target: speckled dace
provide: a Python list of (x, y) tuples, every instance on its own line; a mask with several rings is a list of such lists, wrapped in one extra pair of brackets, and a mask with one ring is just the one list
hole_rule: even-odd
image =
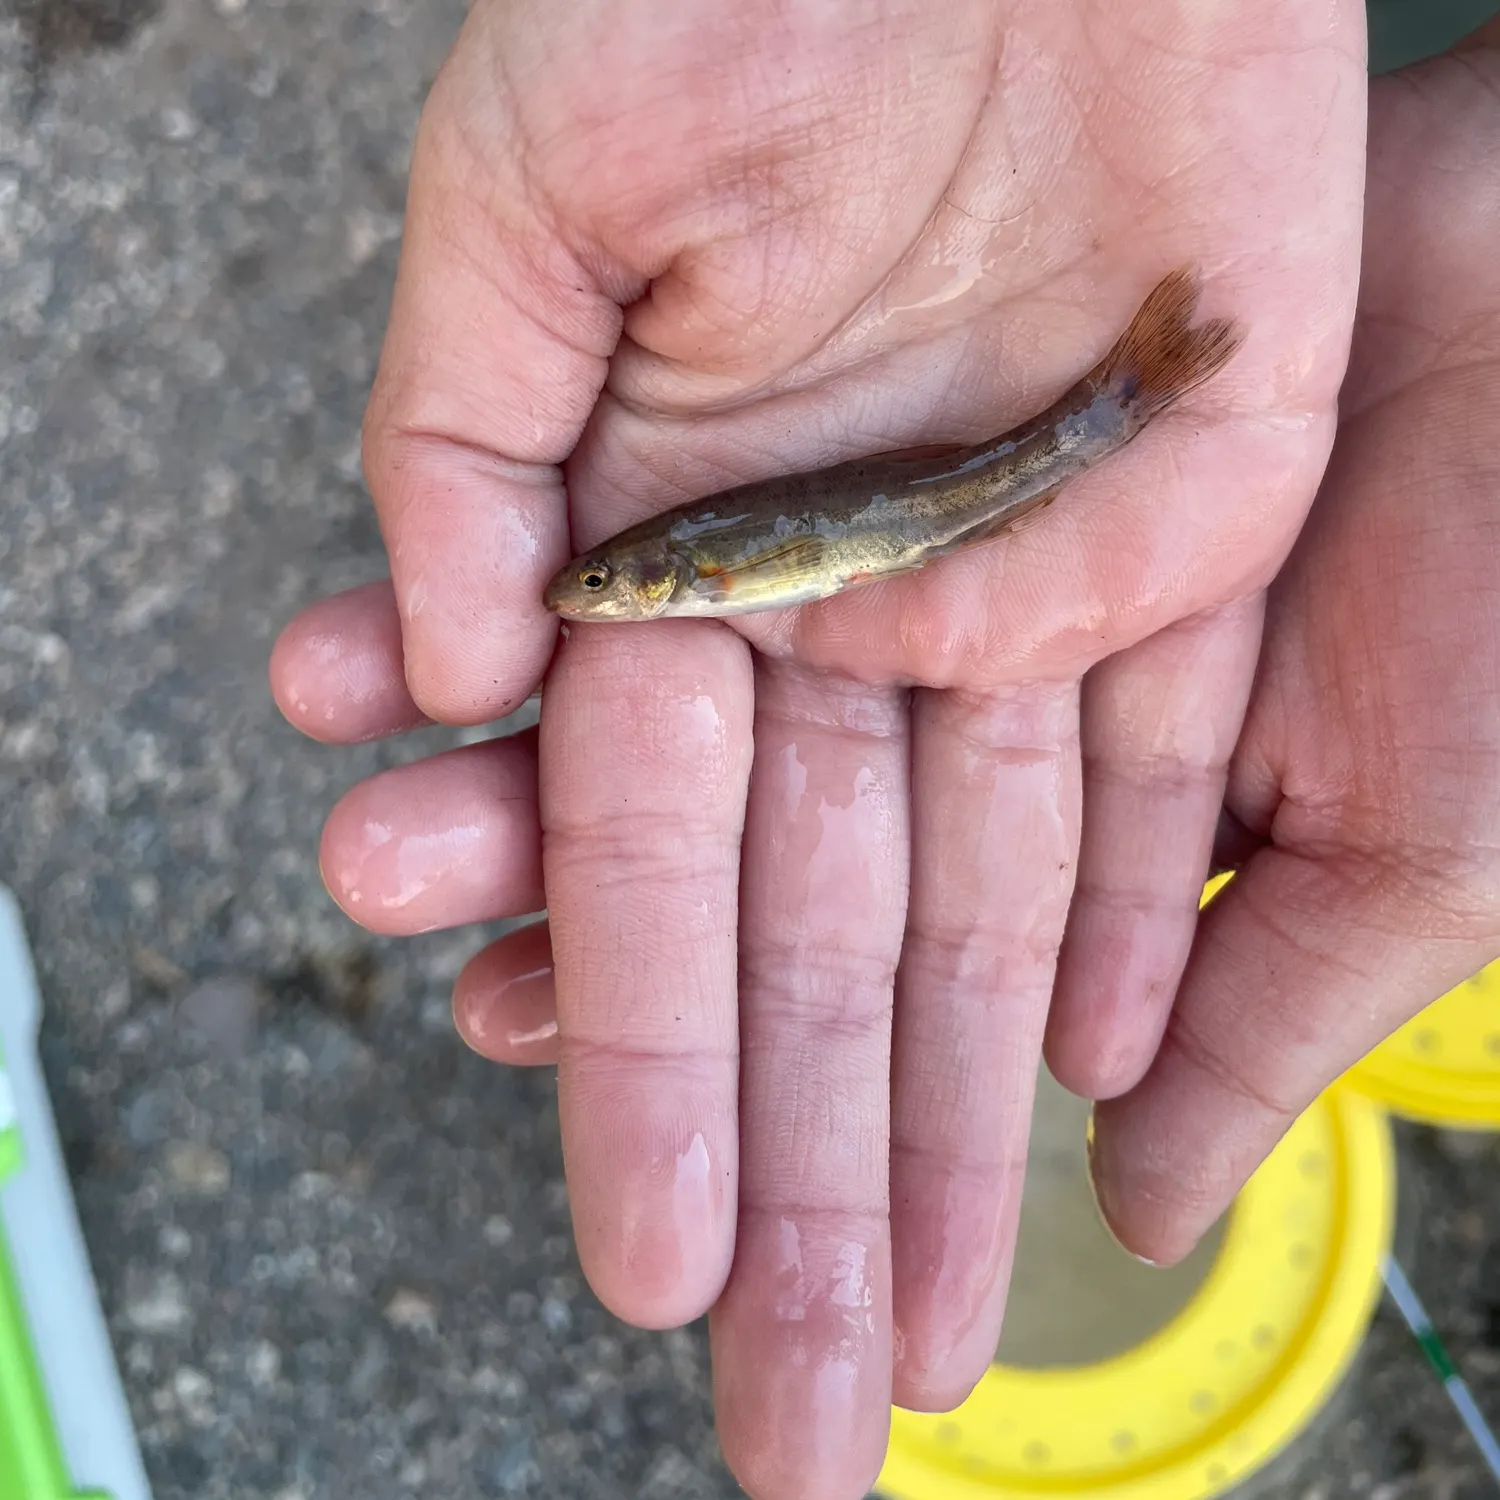
[(1243, 334), (1227, 319), (1191, 322), (1199, 291), (1196, 273), (1184, 267), (1159, 282), (1105, 358), (1046, 410), (1010, 432), (978, 444), (907, 449), (736, 487), (640, 522), (565, 565), (551, 578), (544, 597), (549, 608), (570, 620), (597, 621), (740, 615), (810, 603), (935, 561), (1031, 525), (1067, 481), (1112, 455), (1178, 399), (1215, 374), (1237, 349)]

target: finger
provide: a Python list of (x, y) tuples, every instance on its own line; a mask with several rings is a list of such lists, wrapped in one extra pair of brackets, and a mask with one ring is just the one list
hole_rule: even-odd
[(537, 734), (532, 730), (455, 750), (375, 776), (351, 789), (335, 806), (325, 825), (320, 846), (320, 869), (329, 892), (347, 915), (374, 933), (406, 935), (531, 913), (543, 907), (537, 789)]
[[(539, 678), (555, 641), (555, 620), (541, 605), (545, 580), (568, 556), (568, 534), (559, 466), (572, 450), (594, 404), (622, 323), (619, 307), (595, 270), (565, 248), (525, 176), (511, 96), (493, 70), (491, 40), (479, 35), (496, 20), (490, 8), (478, 7), (430, 96), (415, 143), (400, 267), (380, 367), (365, 424), (364, 466), (386, 542), (405, 643), (405, 671), (413, 699), (431, 718), (450, 723), (483, 723), (516, 708)], [(476, 128), (476, 110), (494, 114)]]
[(1151, 1069), (1135, 1090), (1095, 1109), (1091, 1162), (1101, 1209), (1117, 1237), (1132, 1251), (1160, 1264), (1180, 1260), (1216, 1220), (1298, 1114), (1332, 1081), (1393, 1030), (1494, 956), (1465, 920), (1443, 916), (1443, 902), (1395, 865), (1366, 863), (1351, 855), (1313, 860), (1279, 849), (1258, 852), (1205, 912), (1178, 1000)]
[(725, 1457), (741, 1484), (756, 1498), (861, 1496), (880, 1467), (888, 1434), (891, 1376), (889, 1226), (889, 1063), (892, 990), (903, 925), (907, 880), (907, 745), (905, 696), (892, 690), (866, 690), (790, 667), (764, 666), (757, 674), (755, 766), (746, 821), (741, 934), (743, 1155), (739, 1237), (732, 1275), (711, 1319), (716, 1412)]
[(552, 1066), (558, 1061), (558, 1025), (550, 937), (546, 922), (536, 922), (503, 936), (480, 951), (462, 970), (454, 987), (453, 1012), (456, 1028), (465, 1043), (482, 1057), (511, 1066)]
[(388, 579), (329, 596), (299, 613), (283, 630), (272, 651), (269, 670), (273, 699), (290, 724), (312, 738), (330, 744), (355, 744), (399, 734), (429, 722), (412, 699), (404, 677), (400, 620)]
[(733, 633), (712, 623), (663, 622), (573, 628), (548, 678), (542, 723), (544, 860), (560, 1034), (559, 1086), (562, 1135), (580, 1259), (595, 1293), (620, 1317), (643, 1326), (679, 1326), (704, 1312), (721, 1291), (733, 1250), (738, 1166), (736, 963), (739, 850), (751, 753), (752, 680), (746, 646)]
[(912, 892), (896, 997), (891, 1177), (897, 1404), (944, 1411), (960, 1403), (992, 1360), (1001, 1330), (1042, 1036), (1076, 857), (1080, 806), (1077, 684), (1012, 689), (981, 697), (920, 693), (914, 719)]
[(1263, 614), (1263, 595), (1185, 620), (1095, 667), (1084, 680), (1082, 719), (1084, 820), (1076, 887), (1059, 965), (1046, 1046), (1047, 1065), (1063, 1085), (1086, 1098), (1112, 1097), (1139, 1082), (1156, 1050), (1191, 947), (1226, 783), (1228, 762), (1237, 741), (1255, 672)]

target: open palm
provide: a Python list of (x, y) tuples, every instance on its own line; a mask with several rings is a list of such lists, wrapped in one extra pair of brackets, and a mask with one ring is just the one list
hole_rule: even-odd
[[(393, 581), (324, 602), (289, 627), (273, 665), (279, 703), (308, 732), (334, 741), (500, 717), (547, 677), (542, 729), (386, 774), (350, 793), (324, 832), (324, 872), (350, 915), (386, 933), (458, 925), (548, 906), (549, 924), (486, 949), (459, 982), (463, 1005), (554, 976), (564, 1145), (581, 1258), (600, 1298), (632, 1322), (678, 1324), (712, 1306), (716, 1393), (726, 1456), (754, 1494), (858, 1496), (880, 1462), (891, 1394), (918, 1407), (956, 1403), (989, 1361), (1000, 1323), (1034, 1077), (1066, 918), (1058, 1013), (1110, 999), (1119, 1047), (1092, 1065), (1118, 1091), (1149, 1065), (1191, 940), (1193, 910), (1259, 645), (1260, 596), (1301, 526), (1332, 441), (1357, 282), (1365, 102), (1360, 5), (1006, 3), (660, 4), (548, 6), (480, 1), (428, 103), (415, 157), (401, 274), (367, 429), (366, 468), (390, 555)], [(730, 484), (890, 447), (991, 436), (1047, 403), (1098, 358), (1160, 275), (1186, 260), (1203, 266), (1206, 311), (1237, 317), (1249, 335), (1232, 364), (1019, 536), (814, 607), (737, 621), (559, 628), (540, 603), (545, 580), (571, 553), (648, 514)]]

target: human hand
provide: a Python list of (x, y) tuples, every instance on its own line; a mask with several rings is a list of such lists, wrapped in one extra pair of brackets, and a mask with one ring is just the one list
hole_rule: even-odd
[[(1500, 22), (1491, 23), (1448, 57), (1372, 83), (1364, 268), (1356, 333), (1337, 443), (1318, 501), (1286, 568), (1271, 588), (1263, 662), (1228, 782), (1226, 856), (1241, 867), (1205, 914), (1163, 1043), (1144, 1082), (1095, 1111), (1094, 1170), (1102, 1209), (1127, 1246), (1155, 1261), (1178, 1260), (1213, 1222), (1298, 1113), (1330, 1082), (1420, 1009), (1500, 955), (1500, 264)], [(1063, 1080), (1087, 1088), (1096, 1040), (1081, 1014), (1059, 1016), (1056, 1050), (1071, 1065)]]
[[(711, 1306), (716, 1400), (725, 1456), (749, 1490), (778, 1497), (860, 1495), (881, 1462), (890, 1402), (937, 1408), (958, 1402), (991, 1358), (1001, 1318), (1038, 1051), (1070, 897), (1074, 897), (1061, 1007), (1105, 994), (1123, 1019), (1103, 1071), (1122, 1088), (1146, 1069), (1179, 971), (1258, 645), (1259, 595), (1296, 536), (1331, 443), (1356, 286), (1365, 92), (1359, 0), (1316, 6), (1020, 4), (695, 7), (493, 5), (480, 0), (428, 104), (415, 153), (401, 272), (366, 435), (366, 468), (391, 558), (393, 588), (373, 586), (316, 606), (288, 628), (272, 663), (278, 703), (309, 734), (345, 743), (436, 721), (481, 724), (515, 708), (547, 670), (541, 731), (388, 773), (352, 791), (330, 817), (321, 857), (331, 892), (357, 921), (397, 934), (527, 912), (547, 904), (550, 928), (502, 939), (459, 980), (460, 1021), (554, 966), (563, 1142), (582, 1265), (605, 1305), (640, 1325), (680, 1324)], [(885, 448), (990, 435), (1036, 410), (1090, 365), (1163, 272), (1186, 260), (1205, 267), (1205, 313), (1235, 316), (1249, 333), (1233, 364), (1016, 538), (808, 609), (740, 621), (575, 627), (562, 642), (540, 596), (555, 567), (628, 521), (730, 483)]]

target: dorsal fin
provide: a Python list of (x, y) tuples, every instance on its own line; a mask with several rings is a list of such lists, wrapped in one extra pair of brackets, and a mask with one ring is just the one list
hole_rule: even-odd
[(970, 445), (954, 443), (936, 443), (915, 446), (882, 452), (870, 457), (881, 461), (908, 462), (932, 461), (959, 456), (967, 451)]

